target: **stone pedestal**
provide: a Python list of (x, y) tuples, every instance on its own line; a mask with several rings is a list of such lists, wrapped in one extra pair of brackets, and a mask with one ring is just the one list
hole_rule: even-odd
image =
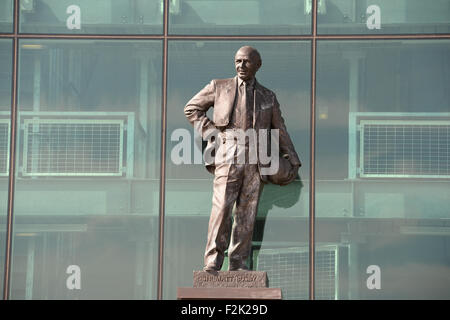
[(177, 299), (181, 300), (184, 299), (281, 299), (281, 288), (267, 288), (267, 276), (266, 272), (260, 271), (220, 271), (214, 272), (198, 271), (194, 271), (193, 278), (193, 288), (183, 287), (177, 289)]

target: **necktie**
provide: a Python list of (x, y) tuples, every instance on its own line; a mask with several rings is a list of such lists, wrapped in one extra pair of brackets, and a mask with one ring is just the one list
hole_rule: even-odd
[(246, 84), (246, 125), (245, 129), (248, 129), (253, 127), (253, 98), (254, 100), (253, 91), (253, 86), (250, 84)]
[(241, 102), (239, 108), (240, 109), (239, 126), (241, 129), (246, 130), (246, 126), (247, 108), (247, 86), (245, 81), (243, 81), (240, 88)]
[(238, 121), (239, 123), (239, 128), (246, 130), (252, 127), (253, 115), (253, 102), (252, 104), (253, 97), (253, 93), (252, 86), (243, 81), (240, 87), (240, 94), (239, 115)]

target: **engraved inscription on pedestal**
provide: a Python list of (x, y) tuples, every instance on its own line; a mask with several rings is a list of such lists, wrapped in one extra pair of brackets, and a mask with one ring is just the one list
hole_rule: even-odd
[(263, 288), (267, 287), (267, 276), (266, 272), (262, 271), (221, 271), (212, 273), (204, 271), (194, 271), (193, 282), (193, 288), (218, 288), (231, 287), (238, 288), (236, 287), (247, 288)]

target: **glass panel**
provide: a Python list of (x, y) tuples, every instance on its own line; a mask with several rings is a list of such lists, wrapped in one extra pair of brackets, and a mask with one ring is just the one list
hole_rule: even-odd
[(14, 252), (11, 297), (15, 299), (153, 299), (156, 295), (158, 232), (161, 85), (162, 71), (162, 46), (160, 41), (54, 40), (25, 40), (20, 42), (19, 113), (18, 171), (15, 198)]
[(21, 0), (20, 15), (20, 32), (25, 33), (91, 34), (162, 34), (163, 1), (161, 0), (82, 0)]
[(173, 34), (198, 35), (276, 35), (307, 34), (311, 34), (311, 5), (309, 0), (280, 0), (276, 1), (270, 0), (170, 0), (169, 32)]
[(0, 33), (9, 33), (13, 32), (13, 0), (2, 0), (4, 1), (0, 1)]
[(6, 223), (7, 211), (9, 162), (10, 128), (11, 91), (12, 83), (12, 40), (0, 39), (0, 288), (3, 288), (4, 275), (4, 267), (6, 239)]
[[(448, 246), (450, 235), (449, 193), (450, 189), (450, 97), (448, 88), (450, 69), (450, 40), (385, 40), (379, 41), (319, 41), (317, 67), (317, 167), (316, 198), (317, 280), (316, 287), (318, 298), (334, 298), (323, 294), (322, 290), (334, 290), (338, 299), (450, 299)], [(333, 281), (328, 277), (331, 272)]]
[(318, 34), (325, 34), (419, 34), (450, 33), (450, 0), (435, 0), (431, 1), (421, 0), (318, 0)]
[[(168, 139), (167, 155), (166, 216), (164, 275), (164, 298), (176, 298), (176, 287), (192, 286), (193, 270), (201, 270), (207, 237), (208, 222), (212, 203), (213, 175), (207, 172), (202, 162), (197, 162), (198, 152), (202, 157), (202, 151), (193, 147), (196, 140), (194, 130), (184, 115), (183, 108), (192, 97), (214, 78), (227, 78), (235, 76), (234, 57), (237, 50), (244, 45), (251, 45), (258, 49), (262, 57), (262, 66), (256, 76), (259, 82), (272, 90), (277, 95), (290, 137), (303, 164), (299, 171), (300, 179), (287, 186), (265, 185), (260, 200), (252, 246), (252, 258), (248, 265), (254, 270), (267, 271), (270, 287), (282, 287), (284, 299), (308, 299), (308, 205), (309, 141), (310, 65), (310, 42), (266, 41), (253, 42), (221, 41), (170, 41), (169, 46), (168, 107), (167, 129)], [(188, 144), (185, 150), (192, 150), (191, 154), (184, 164), (177, 164), (180, 144), (183, 140)], [(279, 272), (281, 267), (294, 271), (288, 274)], [(226, 258), (222, 270), (227, 270), (228, 263)], [(210, 118), (212, 109), (207, 113)]]

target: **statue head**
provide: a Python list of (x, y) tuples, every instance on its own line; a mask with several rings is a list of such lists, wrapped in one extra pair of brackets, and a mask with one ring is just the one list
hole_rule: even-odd
[(235, 66), (237, 74), (239, 78), (246, 81), (254, 78), (256, 73), (259, 69), (261, 67), (262, 63), (261, 57), (258, 51), (254, 48), (250, 46), (243, 46), (236, 52), (235, 59)]

